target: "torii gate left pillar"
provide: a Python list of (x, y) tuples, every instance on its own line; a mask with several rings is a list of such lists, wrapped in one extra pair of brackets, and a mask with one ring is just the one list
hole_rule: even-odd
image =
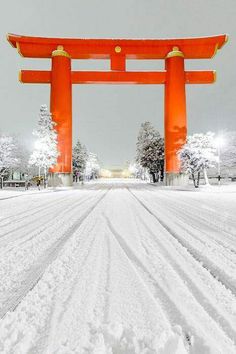
[(55, 122), (58, 135), (58, 145), (60, 154), (57, 161), (57, 164), (50, 172), (57, 175), (57, 179), (65, 186), (71, 186), (73, 181), (72, 172), (72, 93), (71, 70), (71, 59), (68, 53), (63, 50), (63, 47), (58, 46), (56, 50), (52, 52), (51, 88), (50, 103), (50, 109), (54, 122)]
[[(157, 39), (150, 40), (130, 39), (81, 39), (59, 38), (48, 38), (8, 35), (8, 40), (15, 49), (24, 57), (37, 58), (52, 58), (52, 67), (51, 71), (24, 70), (20, 72), (20, 81), (24, 83), (42, 83), (51, 84), (51, 100), (50, 107), (54, 121), (57, 123), (56, 128), (58, 132), (58, 147), (60, 154), (56, 165), (51, 171), (53, 175), (57, 175), (62, 185), (72, 185), (72, 84), (165, 84), (165, 180), (167, 185), (185, 184), (180, 168), (177, 152), (186, 140), (187, 129), (185, 84), (206, 84), (215, 82), (215, 71), (186, 71), (184, 65), (185, 59), (211, 59), (227, 40), (227, 35), (197, 38)], [(165, 59), (165, 70), (161, 71), (143, 72), (126, 71), (126, 62), (130, 59)], [(109, 59), (111, 71), (71, 71), (71, 59)]]

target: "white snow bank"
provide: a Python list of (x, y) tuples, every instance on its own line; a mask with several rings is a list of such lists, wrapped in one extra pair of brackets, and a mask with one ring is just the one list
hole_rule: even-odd
[(112, 324), (102, 325), (98, 327), (91, 326), (91, 337), (89, 346), (85, 349), (86, 353), (93, 354), (149, 354), (153, 353), (164, 354), (187, 354), (188, 352), (185, 347), (183, 337), (176, 331), (170, 334), (165, 332), (164, 331), (160, 337), (145, 337), (141, 339), (137, 337), (132, 329), (123, 327), (120, 323), (114, 323)]

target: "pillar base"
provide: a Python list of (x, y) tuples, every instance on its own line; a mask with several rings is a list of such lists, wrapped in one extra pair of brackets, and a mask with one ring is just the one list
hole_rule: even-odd
[(49, 175), (48, 182), (48, 186), (51, 187), (71, 187), (73, 184), (73, 174), (71, 173), (50, 173)]
[(165, 185), (168, 186), (184, 186), (188, 185), (189, 178), (187, 174), (183, 173), (172, 173), (166, 172), (165, 175)]

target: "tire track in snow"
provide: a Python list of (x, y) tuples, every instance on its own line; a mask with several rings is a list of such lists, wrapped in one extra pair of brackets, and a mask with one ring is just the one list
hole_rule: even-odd
[(54, 248), (48, 251), (44, 257), (41, 260), (40, 264), (34, 266), (24, 283), (16, 292), (13, 296), (9, 298), (7, 302), (3, 305), (0, 311), (0, 318), (4, 317), (8, 311), (14, 311), (19, 304), (29, 291), (33, 289), (33, 288), (38, 282), (42, 276), (48, 266), (54, 261), (66, 242), (88, 217), (92, 212), (105, 197), (109, 191), (109, 189), (100, 197), (98, 201), (83, 214), (74, 224), (70, 226), (64, 234), (58, 241), (54, 246)]
[[(35, 222), (38, 221), (40, 222), (44, 217), (49, 217), (50, 219), (50, 215), (49, 211), (51, 210), (52, 206), (57, 205), (61, 202), (57, 200), (57, 201), (52, 202), (48, 207), (41, 207), (39, 210), (35, 211), (28, 216), (36, 216), (36, 220), (34, 219), (33, 219), (29, 222), (26, 224), (25, 225), (25, 220), (27, 223), (27, 219), (28, 215), (19, 219), (20, 220), (16, 219), (14, 222), (12, 221), (4, 225), (0, 226), (0, 229), (2, 229), (6, 226), (11, 225), (13, 224), (14, 228), (8, 231), (3, 233), (4, 234), (0, 236), (0, 238), (3, 238), (8, 236), (17, 231), (24, 229), (26, 226), (33, 225), (33, 229), (35, 229)], [(22, 224), (15, 227), (15, 224), (21, 223)], [(44, 212), (40, 214), (41, 211), (43, 211)]]
[[(234, 226), (229, 227), (228, 222), (228, 217), (227, 220), (227, 225), (225, 225), (225, 221), (219, 213), (209, 213), (207, 208), (208, 214), (206, 218), (206, 215), (201, 212), (201, 206), (199, 209), (191, 204), (191, 209), (189, 209), (189, 205), (181, 200), (176, 203), (166, 194), (162, 193), (161, 195), (165, 200), (169, 201), (168, 207), (165, 203), (165, 208), (179, 215), (180, 218), (184, 219), (184, 223), (185, 222), (192, 226), (189, 222), (189, 218), (195, 222), (193, 223), (196, 227), (196, 222), (204, 227), (207, 225), (208, 228), (214, 231), (219, 231), (220, 229), (223, 235), (224, 233), (224, 239), (219, 238), (217, 234), (211, 236), (217, 241), (217, 242), (227, 248), (232, 247), (235, 249), (230, 250), (235, 253), (236, 251), (236, 240), (235, 236), (236, 230), (235, 221), (231, 221)], [(187, 206), (184, 209), (183, 205)], [(194, 208), (196, 212), (193, 212)], [(214, 222), (211, 220), (214, 219)], [(220, 219), (220, 222), (217, 220)]]
[[(81, 277), (83, 277), (84, 269), (89, 261), (92, 252), (94, 252), (94, 245), (97, 241), (96, 234), (92, 233), (96, 225), (96, 220), (93, 225), (89, 225), (89, 230), (85, 229), (88, 236), (84, 239), (84, 231), (82, 231), (82, 235), (78, 241), (80, 244), (80, 250), (84, 250), (80, 254), (80, 264), (75, 266), (74, 257), (70, 257), (70, 263), (69, 267), (70, 271), (70, 276), (67, 277), (66, 281), (70, 282), (65, 287), (59, 296), (60, 296), (60, 301), (57, 297), (57, 301), (53, 303), (50, 313), (50, 318), (46, 321), (46, 325), (43, 329), (43, 333), (41, 334), (39, 339), (36, 344), (37, 349), (41, 353), (46, 353), (50, 354), (56, 352), (52, 349), (58, 344), (58, 329), (60, 326), (60, 324), (64, 322), (64, 318), (67, 318), (68, 312), (73, 311), (73, 314), (77, 312), (75, 308), (79, 303), (78, 298), (78, 294), (82, 292), (78, 285)], [(93, 257), (94, 260), (98, 261), (98, 253), (97, 257)], [(86, 296), (86, 306), (88, 306), (88, 300)], [(93, 267), (98, 271), (98, 266)], [(61, 337), (65, 332), (62, 330)], [(83, 312), (85, 307), (83, 306)], [(86, 286), (85, 289), (86, 292)]]
[[(7, 247), (2, 247), (0, 255), (0, 302), (5, 302), (9, 292), (14, 293), (15, 289), (21, 286), (28, 273), (33, 265), (40, 262), (41, 258), (61, 238), (68, 227), (71, 224), (83, 213), (83, 209), (86, 210), (91, 204), (90, 200), (92, 199), (96, 200), (99, 195), (103, 193), (102, 191), (98, 191), (96, 194), (89, 197), (84, 196), (83, 200), (78, 200), (76, 203), (73, 199), (68, 201), (70, 204), (69, 209), (60, 205), (55, 211), (56, 218), (51, 219), (52, 214), (49, 215), (49, 222), (45, 223), (42, 228), (42, 223), (31, 232), (26, 229), (24, 234), (19, 236), (19, 241), (13, 242), (9, 244), (7, 242)], [(17, 267), (13, 268), (15, 264), (19, 264)], [(78, 209), (78, 205), (82, 205), (82, 207)], [(28, 242), (30, 238), (32, 242)], [(90, 202), (87, 204), (87, 199)]]
[[(236, 242), (235, 236), (236, 226), (236, 221), (233, 213), (227, 212), (227, 216), (216, 208), (217, 209), (213, 209), (207, 205), (204, 206), (201, 204), (198, 206), (195, 204), (199, 202), (194, 199), (190, 198), (191, 202), (191, 209), (189, 209), (189, 204), (185, 201), (179, 198), (176, 207), (174, 206), (175, 210), (176, 209), (182, 210), (185, 214), (186, 212), (198, 221), (200, 221), (210, 226), (214, 229), (223, 231), (228, 237), (232, 242)], [(175, 200), (168, 195), (162, 191), (161, 193), (162, 197), (169, 201), (171, 206), (175, 204)], [(204, 213), (202, 210), (204, 207)], [(227, 223), (224, 222), (227, 221)]]
[[(109, 240), (109, 245), (110, 250), (108, 256), (114, 264), (109, 266), (108, 269), (112, 268), (111, 273), (117, 270), (121, 268), (129, 282), (129, 290), (132, 301), (132, 305), (138, 304), (139, 300), (138, 293), (143, 293), (142, 302), (151, 306), (151, 311), (158, 314), (159, 320), (164, 322), (166, 326), (170, 329), (172, 325), (177, 323), (180, 324), (179, 318), (181, 317), (181, 323), (183, 323), (184, 319), (182, 315), (175, 306), (173, 302), (169, 301), (161, 287), (156, 282), (148, 270), (146, 265), (127, 244), (123, 237), (120, 236), (113, 227), (106, 213), (103, 212), (103, 217), (106, 223), (108, 232), (107, 237)], [(112, 288), (113, 297), (111, 298), (105, 299), (105, 306), (110, 306), (110, 302), (114, 306), (114, 300), (116, 303), (116, 296), (118, 297), (118, 301), (121, 301), (118, 296), (121, 294), (114, 293), (114, 280), (111, 282), (111, 276), (107, 275), (106, 289), (107, 289), (107, 285)], [(172, 314), (171, 318), (172, 322), (170, 321), (170, 317), (166, 316), (164, 302)], [(155, 296), (150, 289), (150, 283), (154, 283), (155, 289), (159, 296)], [(104, 312), (104, 321), (109, 323), (109, 312), (108, 309)], [(144, 323), (148, 320), (146, 316), (146, 312), (142, 310), (141, 315)], [(120, 280), (119, 287), (124, 285), (123, 280)], [(145, 273), (145, 277), (149, 279), (146, 281), (141, 273)], [(126, 316), (129, 316), (129, 313), (125, 313)], [(124, 305), (122, 301), (120, 306)], [(175, 316), (177, 312), (179, 316)], [(141, 319), (139, 313), (139, 320)]]
[[(191, 255), (185, 254), (185, 250), (177, 243), (181, 250), (170, 243), (168, 239), (164, 240), (153, 233), (149, 226), (141, 216), (138, 220), (148, 232), (149, 236), (145, 236), (146, 232), (142, 233), (140, 232), (140, 236), (142, 239), (142, 244), (147, 253), (155, 255), (156, 249), (159, 249), (164, 256), (175, 271), (177, 273), (193, 294), (196, 299), (201, 305), (222, 328), (232, 339), (236, 337), (236, 333), (235, 322), (232, 317), (228, 319), (225, 315), (225, 307), (219, 309), (219, 302), (212, 303), (212, 295), (209, 288), (209, 273), (203, 268), (199, 264)], [(202, 281), (202, 278), (198, 273), (196, 267), (202, 270), (205, 279), (204, 271), (208, 277), (207, 277), (205, 282)], [(210, 281), (220, 284), (214, 277)], [(186, 263), (184, 267), (182, 264), (183, 260)], [(194, 266), (190, 263), (188, 262), (190, 261), (194, 262)], [(192, 265), (189, 272), (188, 265)], [(200, 283), (200, 288), (196, 285)], [(191, 259), (186, 259), (186, 257)], [(152, 259), (150, 259), (151, 263)]]
[[(194, 239), (199, 241), (203, 247), (206, 245), (213, 249), (218, 249), (224, 257), (230, 259), (230, 262), (234, 262), (234, 257), (233, 252), (235, 255), (236, 251), (233, 248), (232, 242), (228, 243), (225, 238), (230, 235), (223, 230), (221, 235), (217, 235), (218, 229), (207, 223), (208, 222), (199, 221), (197, 217), (189, 213), (189, 207), (187, 210), (179, 208), (178, 205), (173, 207), (173, 200), (170, 206), (165, 204), (165, 209), (169, 214), (174, 215), (176, 224), (177, 224), (183, 229), (191, 235)], [(209, 229), (210, 235), (206, 232), (206, 228)], [(154, 203), (158, 208), (161, 204)], [(202, 228), (199, 227), (201, 224)], [(221, 237), (224, 236), (224, 239)], [(194, 221), (191, 223), (190, 221)]]
[[(99, 276), (99, 284), (96, 302), (94, 309), (96, 316), (96, 320), (102, 323), (109, 323), (110, 321), (109, 315), (110, 311), (110, 306), (111, 298), (110, 300), (111, 292), (111, 264), (113, 260), (111, 256), (111, 243), (110, 238), (106, 230), (104, 229), (102, 237), (103, 247), (103, 257), (101, 266), (101, 270)], [(106, 226), (106, 222), (104, 219), (103, 214), (103, 210), (101, 220)]]
[[(164, 284), (165, 280), (161, 279), (158, 275), (150, 270), (150, 263), (149, 265), (143, 260), (138, 257), (125, 240), (114, 228), (107, 216), (105, 216), (106, 221), (112, 235), (143, 281), (147, 290), (151, 297), (153, 297), (153, 293), (150, 288), (150, 284), (154, 289), (154, 296), (156, 303), (160, 302), (167, 315), (169, 320), (172, 325), (180, 325), (183, 329), (186, 344), (191, 347), (191, 343), (190, 339), (193, 334), (195, 338), (194, 340), (201, 346), (203, 345), (202, 341), (208, 341), (207, 335), (211, 336), (210, 342), (215, 343), (215, 334), (214, 330), (218, 330), (218, 335), (228, 348), (232, 349), (233, 342), (216, 322), (212, 319), (204, 308), (202, 309), (200, 319), (204, 315), (206, 320), (208, 316), (208, 325), (210, 323), (208, 334), (204, 334), (200, 324), (197, 322), (195, 317), (188, 309), (184, 308), (178, 296), (175, 300), (174, 292), (169, 288), (168, 284)], [(196, 307), (201, 308), (200, 304), (196, 303)], [(190, 294), (190, 298), (195, 299)], [(173, 284), (171, 288), (175, 288)], [(231, 350), (229, 353), (233, 353)]]
[[(2, 252), (0, 251), (0, 255), (3, 253), (9, 252), (17, 246), (18, 247), (30, 241), (36, 237), (39, 236), (51, 226), (55, 224), (57, 219), (61, 217), (61, 215), (65, 214), (74, 209), (74, 208), (84, 204), (86, 202), (91, 199), (94, 199), (94, 195), (89, 196), (89, 197), (79, 200), (77, 203), (71, 204), (71, 200), (68, 200), (68, 205), (61, 210), (60, 211), (56, 210), (48, 215), (48, 221), (46, 223), (44, 219), (44, 226), (39, 228), (41, 229), (34, 228), (33, 231), (36, 229), (36, 232), (31, 233), (27, 231), (26, 235), (22, 236), (23, 235), (17, 235), (17, 238), (14, 238), (10, 243), (10, 247), (12, 248), (6, 248), (6, 243), (8, 246), (9, 242), (8, 240), (7, 240), (5, 245), (0, 242), (0, 249), (2, 248)], [(41, 217), (40, 215), (39, 220), (40, 222)], [(29, 224), (25, 225), (27, 227), (28, 225)], [(16, 241), (20, 240), (20, 242)]]
[[(236, 253), (236, 246), (232, 242), (232, 238), (228, 238), (229, 234), (221, 230), (221, 235), (217, 235), (218, 228), (208, 224), (207, 222), (200, 221), (195, 217), (187, 213), (183, 214), (176, 208), (174, 212), (179, 219), (183, 219), (181, 220), (192, 229), (196, 229), (197, 233), (198, 234), (194, 233), (194, 237), (201, 242), (205, 242), (210, 246), (217, 247), (222, 253), (227, 254), (228, 257), (232, 258)], [(205, 230), (206, 226), (210, 232), (210, 236)], [(171, 212), (173, 212), (170, 208), (166, 208)], [(186, 231), (187, 229), (186, 225), (185, 227)], [(201, 235), (205, 237), (201, 237)], [(193, 234), (192, 232), (189, 233)]]
[(187, 249), (187, 250), (195, 260), (199, 262), (212, 276), (220, 282), (227, 288), (231, 291), (234, 296), (236, 293), (236, 285), (233, 285), (227, 278), (227, 274), (223, 273), (223, 271), (219, 268), (215, 266), (212, 262), (202, 255), (199, 251), (192, 247), (192, 245), (178, 234), (164, 221), (158, 216), (142, 201), (128, 188), (129, 191), (134, 197), (144, 208), (146, 210), (162, 225), (162, 227), (166, 229), (172, 237), (174, 237), (183, 247)]
[[(115, 230), (110, 221), (108, 217), (104, 215), (106, 222), (115, 241), (129, 261), (132, 266), (132, 270), (139, 276), (140, 282), (149, 296), (154, 300), (158, 307), (161, 305), (162, 309), (164, 309), (167, 314), (168, 319), (170, 324), (175, 325), (181, 325), (185, 330), (188, 328), (188, 324), (184, 317), (170, 297), (162, 288), (158, 283), (142, 260), (139, 259), (135, 253), (131, 249), (121, 235)], [(150, 289), (150, 284), (152, 284), (155, 290), (155, 296)], [(146, 281), (143, 279), (146, 278)]]
[[(15, 195), (3, 198), (0, 198), (0, 201), (5, 200), (12, 199), (20, 197), (24, 197), (25, 195), (25, 194), (21, 194), (19, 195)], [(39, 194), (37, 192), (35, 193), (30, 193), (26, 194), (27, 195), (32, 195)]]
[(106, 235), (107, 251), (107, 264), (106, 275), (105, 294), (106, 292), (104, 307), (104, 311), (103, 322), (105, 323), (109, 323), (109, 318), (110, 300), (110, 292), (111, 274), (110, 266), (111, 264), (111, 247), (110, 240), (108, 235)]
[[(15, 213), (6, 217), (1, 219), (0, 222), (0, 229), (12, 224), (13, 220), (12, 222), (12, 218), (16, 224), (17, 221), (17, 223), (33, 215), (34, 215), (43, 210), (50, 210), (53, 206), (58, 204), (60, 201), (60, 203), (68, 199), (68, 197), (64, 197), (51, 201), (48, 202), (47, 200), (42, 203), (41, 203), (33, 208), (32, 209), (32, 206), (30, 210), (27, 209), (19, 213)], [(19, 205), (15, 205), (16, 209), (20, 208), (19, 207)], [(5, 223), (3, 222), (7, 220), (11, 220), (9, 222)], [(22, 217), (18, 217), (21, 216), (22, 214)]]

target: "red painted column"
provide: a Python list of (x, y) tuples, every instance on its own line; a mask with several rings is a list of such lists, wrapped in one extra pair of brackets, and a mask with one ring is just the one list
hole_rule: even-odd
[(184, 55), (177, 47), (173, 47), (173, 49), (167, 56), (165, 61), (166, 67), (165, 101), (165, 168), (167, 184), (179, 184), (177, 180), (180, 170), (180, 165), (177, 154), (176, 154), (179, 149), (186, 141), (187, 128), (186, 115), (186, 105), (185, 82), (184, 59)]
[(51, 95), (50, 108), (52, 115), (53, 121), (56, 122), (56, 129), (58, 133), (58, 148), (60, 155), (58, 158), (57, 164), (52, 170), (53, 173), (58, 173), (62, 181), (63, 185), (72, 185), (72, 93), (71, 70), (71, 59), (68, 53), (64, 51), (63, 46), (58, 46), (57, 50), (53, 51), (52, 56), (51, 85)]

